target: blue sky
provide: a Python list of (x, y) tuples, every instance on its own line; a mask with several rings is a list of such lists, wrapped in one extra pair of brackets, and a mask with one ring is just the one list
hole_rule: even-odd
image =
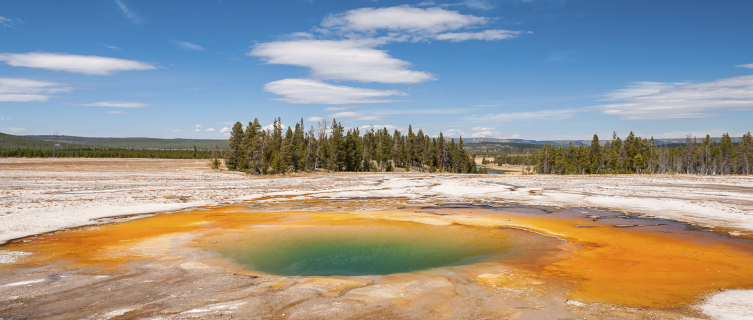
[(753, 1), (596, 1), (554, 0), (356, 1), (171, 1), (103, 0), (59, 1), (7, 0), (0, 3), (0, 132), (19, 134), (54, 134), (109, 137), (222, 138), (235, 121), (249, 122), (258, 117), (265, 126), (279, 116), (288, 125), (304, 118), (307, 127), (322, 119), (335, 118), (347, 127), (384, 126), (405, 131), (410, 123), (433, 135), (441, 131), (450, 136), (539, 139), (589, 139), (594, 133), (610, 137), (612, 130), (623, 136), (632, 130), (641, 135), (662, 138), (724, 133), (739, 136), (753, 128)]

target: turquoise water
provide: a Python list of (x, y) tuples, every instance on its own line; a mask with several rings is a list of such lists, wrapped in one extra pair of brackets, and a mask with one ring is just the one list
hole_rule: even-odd
[(340, 275), (350, 276), (365, 275), (380, 275), (409, 272), (440, 267), (470, 264), (499, 257), (505, 254), (510, 248), (507, 235), (497, 230), (466, 230), (459, 226), (420, 226), (410, 225), (405, 227), (355, 226), (322, 226), (306, 228), (297, 228), (259, 235), (238, 242), (230, 246), (220, 249), (222, 253), (248, 268), (270, 274), (283, 275), (321, 276)]

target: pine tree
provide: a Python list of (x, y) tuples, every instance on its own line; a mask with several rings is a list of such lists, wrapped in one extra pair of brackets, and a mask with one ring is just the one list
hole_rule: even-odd
[(601, 147), (598, 136), (597, 134), (594, 134), (592, 141), (589, 147), (591, 152), (590, 153), (590, 170), (589, 170), (591, 174), (597, 174), (601, 168)]
[(231, 135), (229, 139), (230, 151), (227, 160), (226, 165), (229, 170), (238, 170), (239, 159), (243, 156), (243, 127), (240, 122), (236, 122), (233, 127), (231, 131)]
[(737, 146), (741, 149), (739, 153), (741, 157), (741, 173), (747, 175), (751, 174), (751, 168), (753, 165), (753, 138), (750, 131), (743, 135), (741, 143)]

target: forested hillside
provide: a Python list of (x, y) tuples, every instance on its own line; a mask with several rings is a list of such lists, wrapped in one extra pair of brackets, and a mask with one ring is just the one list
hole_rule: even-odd
[[(0, 150), (7, 149), (49, 149), (51, 150), (56, 143), (53, 141), (46, 141), (38, 139), (25, 136), (19, 136), (2, 133), (0, 133)], [(74, 145), (62, 142), (57, 143), (62, 147), (72, 147)]]
[(224, 139), (222, 140), (200, 139), (165, 139), (137, 137), (125, 138), (105, 138), (89, 137), (45, 135), (29, 136), (28, 137), (46, 141), (55, 141), (84, 148), (89, 147), (104, 147), (114, 149), (150, 149), (173, 150), (189, 150), (195, 147), (200, 150), (211, 150), (216, 146), (221, 149), (228, 149), (228, 141)]

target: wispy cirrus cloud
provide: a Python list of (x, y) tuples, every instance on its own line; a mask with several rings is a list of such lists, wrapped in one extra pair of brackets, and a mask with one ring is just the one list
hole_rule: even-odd
[(441, 34), (434, 37), (438, 40), (446, 40), (455, 42), (471, 40), (484, 40), (488, 41), (497, 40), (501, 40), (516, 37), (523, 33), (522, 31), (502, 30), (487, 30), (480, 32), (462, 32), (454, 33), (450, 32)]
[(746, 68), (753, 69), (753, 63), (749, 64), (746, 64), (738, 65), (735, 67)]
[(114, 0), (125, 16), (129, 19), (134, 23), (139, 23), (143, 21), (140, 16), (139, 16), (134, 12), (128, 8), (122, 0)]
[(123, 108), (144, 108), (150, 106), (150, 104), (138, 102), (114, 101), (104, 101), (100, 102), (84, 104), (78, 104), (66, 103), (67, 105), (84, 106), (102, 107)]
[(614, 103), (594, 106), (604, 114), (615, 115), (627, 120), (657, 120), (699, 118), (711, 116), (716, 112), (731, 110), (753, 110), (753, 76), (739, 76), (701, 83), (677, 83), (639, 82), (630, 84), (627, 88), (614, 91), (606, 94), (607, 100), (618, 102)]
[(381, 90), (351, 87), (334, 85), (315, 80), (303, 79), (285, 79), (268, 83), (264, 86), (264, 90), (284, 97), (278, 99), (289, 103), (302, 104), (346, 104), (369, 103), (394, 102), (395, 100), (384, 99), (393, 96), (403, 96), (408, 95), (403, 92), (395, 90)]
[(185, 41), (173, 40), (171, 42), (176, 45), (184, 49), (199, 51), (201, 51), (205, 49), (200, 45)]
[(61, 71), (91, 75), (109, 75), (119, 71), (138, 70), (152, 70), (157, 68), (153, 65), (148, 63), (138, 61), (96, 56), (72, 55), (65, 53), (32, 52), (19, 54), (13, 53), (0, 53), (0, 60), (11, 66), (46, 69), (56, 71)]
[(0, 25), (12, 28), (18, 23), (22, 21), (18, 19), (5, 18), (7, 17), (0, 16)]
[(19, 78), (0, 78), (0, 101), (11, 102), (31, 102), (29, 101), (43, 102), (48, 101), (52, 94), (69, 92), (73, 89), (67, 85), (53, 82)]

